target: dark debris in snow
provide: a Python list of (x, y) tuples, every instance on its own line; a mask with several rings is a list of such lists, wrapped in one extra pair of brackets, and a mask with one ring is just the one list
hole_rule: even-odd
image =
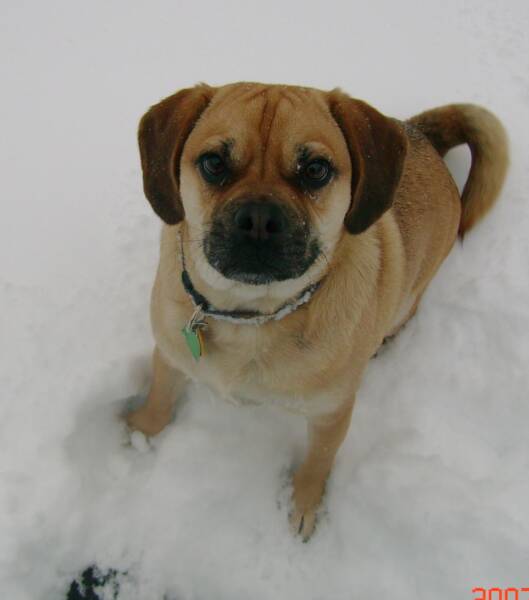
[[(110, 569), (106, 571), (102, 571), (97, 566), (93, 565), (84, 570), (79, 577), (72, 582), (66, 596), (66, 600), (103, 600), (111, 597), (114, 600), (118, 600), (118, 596), (120, 587), (118, 578), (120, 574), (116, 570)], [(101, 594), (105, 593), (104, 598)]]

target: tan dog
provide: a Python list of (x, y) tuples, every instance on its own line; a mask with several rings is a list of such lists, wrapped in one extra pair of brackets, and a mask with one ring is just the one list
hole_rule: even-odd
[[(164, 220), (160, 262), (152, 297), (152, 323), (156, 342), (152, 387), (145, 405), (128, 416), (129, 426), (154, 436), (171, 421), (174, 404), (188, 378), (199, 380), (214, 389), (219, 395), (244, 402), (271, 402), (308, 418), (309, 446), (306, 458), (294, 475), (291, 526), (306, 540), (314, 529), (317, 511), (337, 451), (347, 431), (356, 394), (365, 367), (386, 336), (394, 334), (414, 314), (424, 290), (455, 242), (487, 212), (499, 193), (508, 164), (506, 136), (500, 123), (487, 110), (471, 105), (455, 105), (429, 111), (406, 122), (389, 119), (371, 107), (336, 90), (327, 92), (307, 88), (241, 83), (218, 88), (202, 85), (181, 91), (152, 107), (140, 122), (139, 135), (145, 193), (158, 215)], [(450, 147), (467, 142), (472, 152), (471, 172), (461, 198), (441, 157)]]

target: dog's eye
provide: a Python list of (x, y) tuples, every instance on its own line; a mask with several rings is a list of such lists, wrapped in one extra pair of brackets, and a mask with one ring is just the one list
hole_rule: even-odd
[(331, 177), (332, 173), (332, 169), (330, 163), (324, 159), (315, 159), (308, 163), (302, 168), (301, 173), (304, 183), (313, 188), (317, 188), (322, 187), (327, 184)]
[(203, 177), (208, 183), (215, 184), (220, 184), (224, 183), (228, 175), (228, 168), (222, 157), (217, 154), (212, 153), (208, 153), (201, 156), (198, 161), (198, 166)]

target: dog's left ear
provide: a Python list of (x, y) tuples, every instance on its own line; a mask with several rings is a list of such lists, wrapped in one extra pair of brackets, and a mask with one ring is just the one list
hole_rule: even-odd
[(350, 206), (344, 220), (345, 227), (351, 234), (359, 234), (372, 225), (392, 204), (401, 175), (407, 147), (407, 137), (396, 122), (386, 117), (364, 102), (351, 98), (339, 90), (332, 90), (328, 96), (330, 111), (344, 135), (352, 162), (351, 201)]

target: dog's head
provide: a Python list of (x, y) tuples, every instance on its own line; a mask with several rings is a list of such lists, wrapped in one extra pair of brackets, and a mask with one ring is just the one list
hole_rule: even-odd
[(180, 91), (151, 108), (141, 120), (139, 134), (145, 193), (157, 214), (169, 225), (186, 219), (190, 238), (212, 268), (227, 279), (255, 285), (300, 278), (322, 259), (329, 259), (343, 232), (360, 235), (390, 207), (400, 178), (406, 147), (406, 138), (397, 124), (366, 104), (336, 90), (329, 93), (307, 88), (241, 83), (218, 88), (202, 85)]

